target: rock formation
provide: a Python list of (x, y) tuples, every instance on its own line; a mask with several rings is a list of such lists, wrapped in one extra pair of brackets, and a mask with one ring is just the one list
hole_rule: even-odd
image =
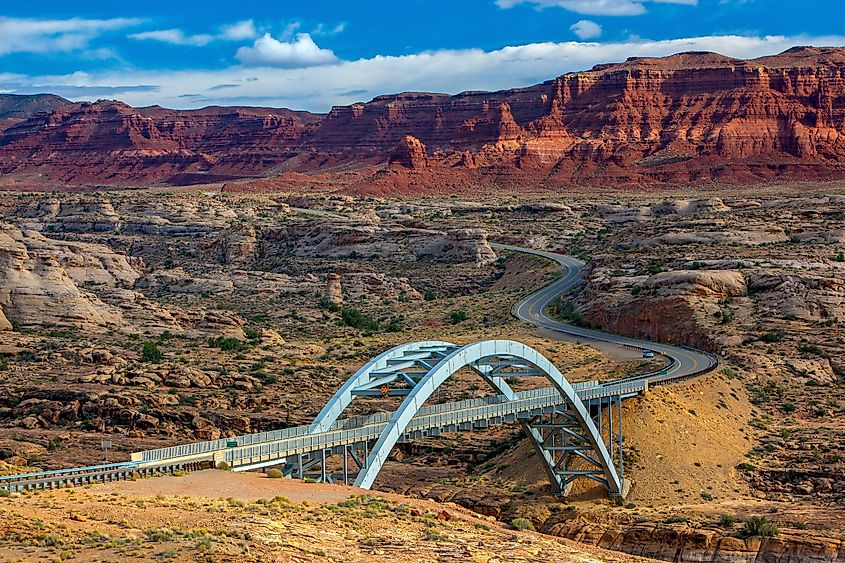
[(451, 263), (470, 263), (480, 266), (496, 261), (496, 255), (490, 246), (485, 231), (478, 229), (459, 229), (443, 232), (420, 228), (392, 226), (369, 223), (327, 223), (296, 225), (289, 228), (265, 232), (265, 243), (269, 246), (280, 243), (298, 256), (337, 258), (377, 258), (393, 261), (422, 260)]
[[(114, 101), (36, 106), (0, 128), (0, 169), (5, 181), (54, 185), (57, 180), (73, 184), (204, 183), (266, 175), (272, 177), (226, 184), (229, 190), (312, 188), (316, 185), (336, 185), (355, 192), (437, 192), (491, 188), (560, 188), (574, 185), (615, 183), (637, 185), (763, 182), (772, 178), (821, 179), (845, 178), (845, 48), (796, 47), (776, 56), (743, 61), (711, 53), (684, 53), (662, 58), (634, 58), (620, 64), (599, 65), (588, 71), (570, 73), (531, 87), (493, 92), (468, 92), (456, 95), (408, 93), (378, 97), (369, 102), (334, 108), (326, 115), (267, 108), (209, 108), (179, 112), (158, 107), (134, 108)], [(701, 206), (694, 202), (659, 206), (650, 213), (687, 213)]]
[(137, 332), (142, 329), (158, 333), (166, 330), (176, 333), (243, 335), (242, 322), (233, 314), (210, 311), (190, 311), (160, 307), (132, 288), (142, 275), (132, 263), (138, 263), (99, 244), (62, 241), (48, 238), (33, 230), (22, 230), (2, 222), (0, 233), (0, 309), (6, 317), (24, 326), (45, 325), (67, 326), (95, 332), (110, 330)]
[(326, 284), (323, 295), (327, 300), (330, 303), (337, 306), (343, 306), (343, 293), (341, 283), (341, 276), (335, 273), (331, 273), (326, 276)]
[(404, 136), (391, 156), (389, 162), (394, 165), (394, 163), (409, 169), (420, 169), (425, 168), (428, 162), (428, 157), (425, 145), (418, 139), (411, 135)]
[(13, 327), (10, 321), (8, 320), (3, 312), (2, 307), (0, 307), (0, 331), (11, 330)]

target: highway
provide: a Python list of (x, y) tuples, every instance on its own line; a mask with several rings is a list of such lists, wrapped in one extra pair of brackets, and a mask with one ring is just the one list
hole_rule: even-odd
[(570, 256), (551, 252), (536, 250), (496, 243), (492, 243), (493, 248), (539, 256), (554, 261), (561, 266), (561, 276), (537, 291), (525, 297), (513, 306), (512, 311), (514, 316), (524, 321), (542, 328), (566, 334), (581, 339), (606, 343), (624, 348), (649, 349), (667, 358), (672, 362), (668, 369), (615, 381), (611, 383), (646, 378), (653, 383), (685, 378), (712, 369), (718, 362), (714, 356), (689, 348), (657, 343), (613, 334), (563, 323), (551, 318), (544, 313), (547, 307), (560, 295), (569, 291), (582, 281), (584, 262)]

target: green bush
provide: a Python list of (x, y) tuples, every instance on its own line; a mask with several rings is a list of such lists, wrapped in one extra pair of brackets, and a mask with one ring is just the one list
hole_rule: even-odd
[(0, 360), (0, 371), (7, 371), (9, 368), (9, 364), (8, 360), (4, 359)]
[(740, 536), (745, 538), (757, 536), (764, 537), (771, 537), (779, 534), (779, 530), (775, 524), (768, 521), (765, 517), (752, 516), (745, 524), (740, 534)]
[(218, 348), (223, 351), (242, 351), (245, 347), (244, 342), (234, 337), (228, 337), (220, 336), (215, 338), (210, 338), (208, 342), (209, 347)]
[(782, 341), (784, 337), (784, 332), (780, 329), (773, 329), (763, 334), (760, 338), (761, 341), (768, 343), (774, 343)]
[(143, 344), (140, 361), (150, 363), (159, 363), (163, 357), (162, 353), (155, 342), (148, 341)]
[(355, 328), (360, 330), (373, 331), (377, 331), (379, 328), (379, 323), (374, 319), (362, 313), (357, 308), (343, 308), (341, 311), (341, 321), (343, 325)]
[(261, 333), (257, 328), (247, 327), (244, 331), (245, 335), (248, 340), (260, 340)]
[(427, 301), (432, 301), (436, 299), (436, 296), (434, 292), (430, 289), (425, 292), (424, 296), (424, 300)]
[(841, 252), (839, 252), (836, 257), (835, 260), (835, 261), (840, 262), (845, 262), (845, 253)]
[(282, 471), (276, 468), (269, 469), (266, 473), (267, 478), (276, 479), (284, 477)]
[(225, 471), (229, 471), (230, 469), (229, 464), (224, 461), (222, 461), (217, 463), (216, 467), (218, 470)]
[(641, 292), (641, 287), (638, 285), (636, 285), (632, 287), (631, 291), (631, 295), (636, 296), (640, 294)]
[(732, 515), (728, 514), (721, 514), (719, 518), (719, 522), (721, 526), (728, 528), (732, 527), (736, 522), (736, 517)]
[(464, 321), (468, 319), (468, 315), (466, 311), (462, 310), (455, 310), (450, 313), (450, 319), (452, 324), (457, 324)]
[(335, 303), (334, 303), (327, 297), (323, 295), (318, 302), (318, 307), (333, 312), (341, 312), (341, 307)]
[(511, 525), (517, 530), (529, 530), (533, 531), (535, 529), (531, 521), (525, 518), (516, 518), (511, 521)]

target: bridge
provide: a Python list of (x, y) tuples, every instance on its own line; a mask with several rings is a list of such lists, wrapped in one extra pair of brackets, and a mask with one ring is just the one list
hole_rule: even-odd
[[(603, 485), (611, 497), (625, 497), (630, 483), (624, 478), (622, 401), (646, 392), (650, 387), (691, 377), (715, 368), (717, 358), (699, 351), (622, 337), (560, 323), (544, 315), (545, 307), (557, 296), (580, 283), (582, 263), (570, 257), (537, 251), (526, 251), (558, 262), (564, 275), (513, 306), (513, 315), (534, 324), (587, 341), (594, 340), (625, 348), (650, 349), (665, 357), (668, 365), (660, 370), (606, 383), (592, 382), (572, 383), (544, 356), (525, 344), (508, 340), (487, 340), (465, 345), (436, 341), (412, 342), (391, 348), (366, 363), (341, 386), (310, 425), (136, 452), (128, 462), (14, 476), (0, 477), (0, 487), (15, 491), (49, 488), (124, 479), (137, 475), (154, 475), (188, 469), (225, 466), (236, 472), (279, 466), (286, 475), (370, 487), (396, 444), (449, 433), (482, 429), (495, 424), (518, 423), (530, 439), (542, 463), (554, 493), (566, 496), (576, 478), (590, 479)], [(438, 388), (458, 372), (472, 372), (491, 388), (491, 396), (441, 404), (425, 405)], [(339, 418), (357, 397), (392, 396), (403, 398), (395, 412), (348, 418)], [(550, 386), (515, 393), (509, 383), (524, 378), (545, 378)], [(527, 250), (499, 245), (505, 250), (523, 251)]]

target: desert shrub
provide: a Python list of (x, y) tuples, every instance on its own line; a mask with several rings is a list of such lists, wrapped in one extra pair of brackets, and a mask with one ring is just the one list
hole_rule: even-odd
[(841, 252), (839, 252), (835, 258), (835, 261), (840, 262), (845, 262), (845, 253)]
[(379, 329), (379, 323), (374, 319), (364, 314), (359, 310), (355, 308), (343, 308), (341, 311), (341, 323), (346, 326), (352, 327), (360, 330), (375, 331)]
[(331, 312), (340, 312), (341, 308), (340, 306), (333, 302), (327, 297), (323, 295), (318, 302), (318, 307), (327, 310)]
[(686, 517), (680, 516), (673, 516), (666, 519), (665, 523), (669, 524), (676, 523), (685, 523), (689, 521), (690, 520)]
[(148, 541), (157, 543), (174, 541), (176, 534), (171, 530), (166, 528), (160, 529), (156, 529), (154, 528), (143, 531)]
[(0, 359), (0, 371), (7, 371), (9, 368), (9, 364), (8, 360), (4, 359)]
[(728, 528), (733, 526), (736, 522), (736, 517), (732, 515), (728, 514), (721, 514), (719, 517), (719, 522), (721, 526)]
[(708, 501), (708, 502), (713, 500), (713, 495), (710, 493), (706, 491), (701, 491), (700, 495), (703, 500)]
[(0, 498), (7, 498), (11, 496), (11, 492), (7, 489), (0, 489)]
[(229, 464), (224, 461), (222, 461), (217, 463), (216, 468), (219, 470), (223, 471), (227, 471), (230, 469)]
[(517, 530), (529, 530), (533, 531), (535, 529), (532, 522), (525, 518), (516, 518), (511, 521), (511, 525)]
[(215, 338), (213, 337), (208, 340), (209, 347), (218, 348), (223, 351), (239, 351), (243, 350), (245, 346), (243, 341), (233, 337), (228, 337), (220, 336)]
[(172, 472), (172, 476), (177, 477), (183, 477), (185, 474), (185, 472), (181, 470), (175, 470)]
[(450, 319), (452, 324), (457, 324), (464, 321), (468, 319), (468, 315), (466, 311), (462, 310), (455, 310), (450, 313)]
[(162, 353), (155, 342), (148, 341), (143, 344), (140, 361), (150, 363), (159, 363), (163, 357)]
[(632, 287), (631, 291), (631, 295), (636, 296), (640, 294), (642, 289), (639, 285), (636, 285)]
[(251, 327), (247, 327), (244, 331), (245, 335), (248, 340), (259, 340), (261, 333), (258, 329)]
[(281, 478), (284, 476), (283, 475), (282, 471), (276, 468), (275, 468), (268, 470), (266, 474), (268, 478), (275, 479)]
[(756, 536), (765, 537), (770, 537), (778, 535), (779, 530), (775, 524), (768, 521), (765, 517), (757, 516), (752, 516), (745, 524), (739, 535), (744, 538)]
[(434, 292), (430, 289), (425, 292), (424, 296), (424, 300), (427, 301), (432, 301), (436, 299), (436, 296)]
[(780, 329), (773, 329), (763, 334), (760, 338), (761, 341), (768, 343), (774, 343), (782, 341), (784, 337), (784, 332)]

